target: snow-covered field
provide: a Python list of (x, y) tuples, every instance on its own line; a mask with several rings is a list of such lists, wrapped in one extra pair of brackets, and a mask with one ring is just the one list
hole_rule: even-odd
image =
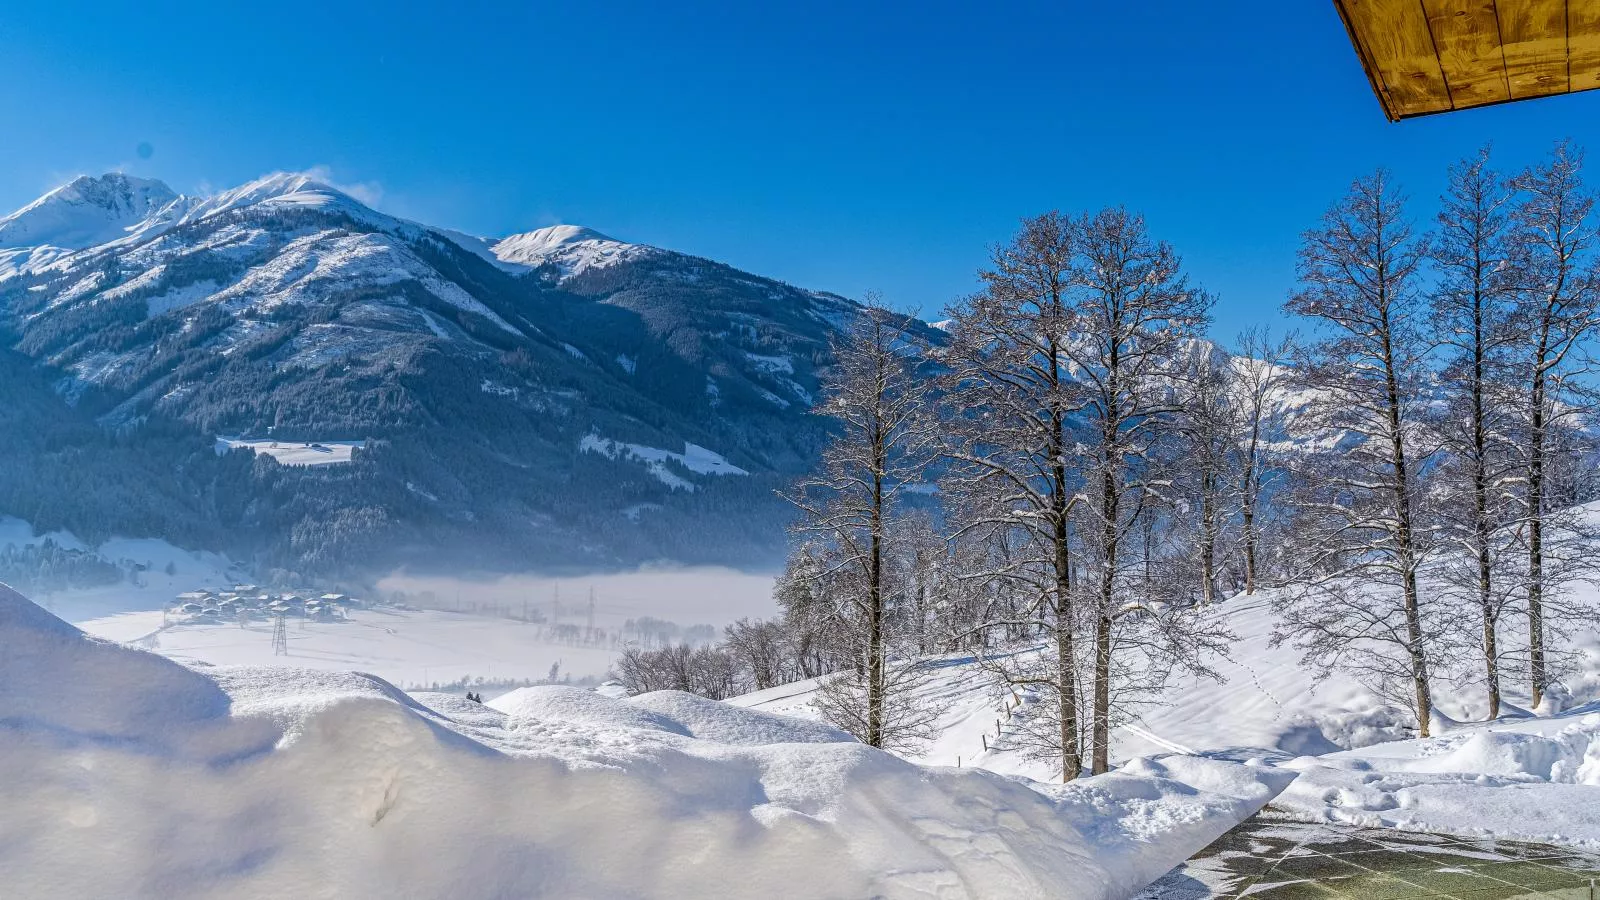
[(225, 453), (233, 449), (246, 449), (258, 454), (271, 456), (283, 465), (296, 466), (313, 466), (348, 463), (352, 460), (353, 452), (364, 446), (364, 441), (338, 441), (298, 442), (267, 440), (249, 440), (219, 437), (215, 440), (218, 454)]
[(653, 476), (671, 488), (693, 491), (695, 485), (670, 470), (666, 464), (671, 461), (693, 473), (703, 475), (749, 475), (747, 471), (734, 465), (719, 454), (698, 445), (687, 443), (682, 453), (636, 444), (625, 443), (591, 434), (580, 440), (580, 452), (599, 454), (613, 460), (625, 458), (643, 463)]
[(246, 573), (221, 554), (188, 551), (161, 540), (115, 538), (93, 547), (67, 532), (39, 534), (26, 521), (0, 515), (0, 549), (42, 545), (47, 540), (64, 549), (89, 552), (122, 567), (129, 575), (120, 583), (42, 593), (34, 598), (36, 602), (68, 621), (79, 622), (135, 611), (158, 611), (179, 592), (198, 589), (219, 590), (246, 578)]
[(926, 768), (854, 742), (829, 728), (667, 691), (623, 701), (560, 686), (521, 689), (485, 707), (448, 694), (405, 694), (375, 676), (273, 667), (188, 668), (159, 655), (89, 638), (14, 592), (0, 589), (0, 869), (8, 892), (27, 897), (691, 897), (1125, 897), (1262, 806), (1287, 780), (1281, 770), (1195, 758), (1133, 764), (1118, 773), (1051, 788), (972, 769)]
[[(348, 621), (290, 621), (287, 657), (274, 654), (268, 623), (163, 623), (162, 605), (181, 589), (229, 585), (241, 574), (224, 560), (154, 541), (111, 541), (95, 551), (140, 568), (129, 583), (40, 598), (40, 605), (110, 641), (135, 642), (201, 672), (232, 698), (232, 712), (183, 740), (189, 763), (234, 740), (254, 715), (240, 697), (268, 697), (281, 749), (255, 751), (264, 770), (331, 767), (333, 761), (279, 755), (310, 732), (375, 729), (385, 757), (364, 772), (409, 772), (424, 782), (442, 767), (475, 766), (428, 756), (466, 748), (467, 759), (531, 756), (561, 759), (538, 772), (503, 776), (529, 790), (571, 792), (596, 764), (622, 781), (593, 788), (609, 798), (641, 770), (668, 774), (632, 811), (682, 804), (715, 849), (709, 871), (670, 875), (715, 887), (733, 858), (780, 871), (773, 829), (798, 843), (800, 859), (822, 846), (844, 855), (842, 829), (889, 828), (894, 851), (919, 859), (916, 879), (879, 871), (855, 857), (840, 882), (890, 895), (950, 881), (973, 895), (1050, 895), (1055, 863), (1035, 863), (1022, 841), (1081, 841), (1098, 861), (1084, 895), (1122, 895), (1177, 861), (1179, 843), (1226, 828), (1259, 781), (1299, 776), (1274, 804), (1278, 812), (1310, 822), (1545, 842), (1600, 850), (1600, 634), (1578, 633), (1579, 667), (1564, 678), (1576, 708), (1542, 717), (1521, 713), (1526, 700), (1510, 689), (1507, 717), (1484, 724), (1479, 690), (1438, 681), (1438, 737), (1411, 741), (1407, 715), (1339, 672), (1318, 680), (1293, 649), (1270, 643), (1275, 621), (1266, 596), (1234, 597), (1217, 608), (1238, 638), (1214, 679), (1181, 679), (1164, 702), (1114, 731), (1114, 775), (1059, 786), (1059, 773), (1009, 745), (1012, 717), (1027, 714), (967, 657), (934, 659), (922, 698), (941, 711), (938, 738), (905, 763), (824, 740), (830, 751), (784, 751), (708, 736), (729, 721), (781, 741), (810, 741), (826, 732), (810, 703), (814, 682), (784, 685), (716, 706), (694, 699), (616, 701), (554, 687), (513, 691), (483, 709), (448, 692), (402, 698), (395, 689), (476, 679), (510, 682), (542, 680), (554, 662), (572, 677), (602, 676), (614, 660), (613, 649), (551, 644), (540, 627), (505, 618), (526, 603), (563, 621), (587, 622), (589, 591), (595, 589), (595, 623), (608, 629), (645, 615), (719, 627), (744, 615), (771, 615), (771, 579), (714, 570), (666, 570), (583, 580), (392, 578), (384, 586), (446, 609), (355, 609)], [(967, 791), (1008, 790), (1019, 777), (1049, 804), (1024, 816), (1028, 828), (966, 822), (949, 832), (995, 850), (981, 862), (956, 862), (915, 815), (819, 799), (816, 791), (867, 791), (875, 801), (957, 819), (996, 801)], [(535, 840), (574, 855), (580, 847), (524, 824), (476, 837), (494, 846)], [(917, 765), (973, 771), (979, 782), (918, 775), (937, 800), (906, 788)], [(628, 895), (640, 874), (579, 874), (562, 887), (611, 885)], [(0, 546), (43, 541), (18, 520), (0, 520)], [(743, 718), (730, 707), (811, 719), (811, 726)], [(363, 708), (359, 725), (311, 711), (348, 703)], [(284, 798), (297, 815), (346, 815), (303, 799)], [(478, 786), (463, 774), (447, 783), (478, 802)], [(22, 665), (18, 642), (5, 636), (5, 666)], [(438, 791), (414, 786), (401, 794), (434, 803)], [(314, 753), (350, 754), (342, 736)], [(84, 549), (72, 535), (49, 535), (60, 547)], [(629, 832), (623, 843), (641, 852), (646, 836)], [(12, 839), (0, 822), (0, 866)], [(100, 809), (81, 796), (60, 809)], [(1003, 873), (967, 878), (965, 865)], [(1195, 827), (1182, 839), (1171, 814)], [(814, 776), (794, 789), (797, 766)], [(1179, 793), (1198, 808), (1169, 806)], [(767, 801), (733, 800), (746, 789)], [(1251, 762), (1245, 776), (1225, 762)]]

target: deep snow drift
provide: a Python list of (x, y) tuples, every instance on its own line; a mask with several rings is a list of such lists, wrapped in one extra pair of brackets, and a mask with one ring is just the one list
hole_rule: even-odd
[(1302, 774), (1275, 803), (1278, 808), (1307, 820), (1477, 837), (1525, 840), (1600, 850), (1600, 702), (1553, 717), (1510, 720), (1464, 728), (1439, 737), (1390, 743), (1358, 750), (1292, 760), (1283, 765)]
[(1287, 783), (1286, 772), (1202, 759), (1139, 761), (1114, 774), (1051, 788), (972, 769), (925, 768), (856, 743), (831, 729), (672, 692), (618, 701), (568, 687), (530, 688), (508, 694), (488, 707), (441, 695), (407, 695), (375, 677), (280, 668), (189, 668), (148, 653), (89, 638), (9, 589), (0, 589), (0, 863), (7, 893), (31, 897), (536, 896), (1124, 897), (1259, 808)]

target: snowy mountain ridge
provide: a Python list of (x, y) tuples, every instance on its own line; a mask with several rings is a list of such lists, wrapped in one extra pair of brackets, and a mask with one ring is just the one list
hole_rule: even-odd
[(163, 182), (115, 173), (95, 177), (82, 176), (49, 192), (21, 209), (0, 218), (0, 248), (13, 250), (46, 247), (81, 249), (119, 239), (160, 214), (181, 198)]
[[(391, 231), (407, 226), (448, 236), (470, 249), (485, 251), (509, 270), (518, 273), (554, 264), (565, 278), (594, 266), (604, 266), (661, 252), (658, 248), (619, 241), (584, 226), (561, 224), (499, 238), (478, 237), (412, 223), (376, 212), (342, 191), (306, 173), (277, 172), (214, 194), (198, 196), (180, 195), (161, 181), (115, 173), (78, 177), (0, 219), (0, 251), (86, 250), (131, 237), (143, 236), (254, 206), (339, 211)], [(21, 266), (0, 278), (22, 274), (32, 269)]]

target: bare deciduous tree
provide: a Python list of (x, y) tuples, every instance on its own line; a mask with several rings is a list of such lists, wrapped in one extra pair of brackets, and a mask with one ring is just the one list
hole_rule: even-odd
[(1242, 546), (1245, 594), (1254, 594), (1259, 584), (1264, 495), (1273, 473), (1268, 447), (1284, 427), (1281, 399), (1294, 346), (1293, 334), (1274, 340), (1265, 328), (1254, 328), (1242, 333), (1235, 357), (1234, 405), (1238, 412), (1239, 477), (1240, 537)]
[(1085, 537), (1084, 579), (1092, 587), (1095, 652), (1092, 728), (1092, 772), (1099, 773), (1108, 769), (1116, 620), (1127, 610), (1123, 544), (1153, 486), (1146, 476), (1151, 449), (1181, 412), (1174, 384), (1181, 376), (1183, 347), (1201, 333), (1212, 299), (1189, 283), (1171, 246), (1151, 239), (1141, 218), (1122, 209), (1106, 209), (1079, 220), (1073, 283), (1075, 301), (1069, 309), (1071, 339), (1063, 343), (1062, 354), (1071, 365), (1078, 403), (1079, 456), (1087, 473), (1084, 513), (1090, 524)]
[(1509, 410), (1515, 406), (1507, 390), (1506, 345), (1513, 335), (1507, 324), (1512, 284), (1506, 244), (1510, 190), (1490, 167), (1487, 149), (1453, 167), (1437, 219), (1438, 229), (1431, 251), (1438, 275), (1431, 302), (1435, 335), (1446, 351), (1438, 379), (1446, 408), (1439, 427), (1447, 457), (1438, 474), (1443, 533), (1460, 551), (1439, 568), (1440, 580), (1478, 609), (1488, 718), (1498, 717), (1501, 702), (1499, 624), (1517, 580), (1495, 577), (1510, 560), (1506, 542), (1510, 513), (1506, 499), (1511, 457)]
[(991, 268), (982, 273), (986, 288), (951, 309), (950, 346), (944, 356), (949, 472), (942, 485), (968, 567), (962, 579), (988, 602), (971, 631), (1000, 632), (1011, 638), (1034, 633), (1048, 642), (1049, 650), (1019, 669), (1008, 654), (990, 660), (994, 672), (1009, 684), (1034, 690), (1041, 696), (1041, 714), (1034, 719), (1041, 749), (1060, 760), (1063, 781), (1077, 778), (1083, 766), (1079, 727), (1078, 616), (1074, 605), (1071, 518), (1078, 485), (1068, 466), (1073, 443), (1069, 421), (1082, 407), (1063, 349), (1073, 338), (1069, 308), (1074, 261), (1074, 221), (1057, 211), (1025, 220), (1012, 242), (993, 251)]
[(1548, 496), (1549, 453), (1554, 433), (1589, 405), (1578, 401), (1583, 392), (1581, 374), (1587, 367), (1582, 345), (1600, 323), (1600, 283), (1592, 256), (1597, 232), (1590, 218), (1595, 199), (1585, 191), (1581, 178), (1582, 154), (1562, 143), (1546, 164), (1532, 168), (1511, 181), (1521, 198), (1514, 212), (1513, 259), (1515, 287), (1514, 331), (1522, 338), (1511, 347), (1525, 388), (1524, 530), (1529, 561), (1524, 585), (1529, 629), (1529, 676), (1533, 705), (1538, 706), (1548, 685), (1546, 611), (1555, 579), (1548, 570), (1553, 509)]
[(873, 296), (833, 346), (833, 361), (825, 375), (819, 411), (837, 424), (814, 475), (800, 483), (790, 498), (803, 514), (797, 528), (825, 544), (824, 573), (817, 583), (819, 592), (841, 622), (853, 665), (824, 684), (818, 698), (826, 716), (873, 747), (892, 746), (921, 738), (927, 722), (911, 708), (915, 661), (897, 665), (890, 604), (897, 591), (889, 582), (890, 538), (901, 492), (919, 481), (930, 449), (932, 427), (916, 372), (924, 353), (912, 329), (914, 318), (885, 309)]
[(1182, 408), (1175, 464), (1179, 507), (1185, 514), (1187, 557), (1204, 607), (1216, 603), (1222, 590), (1223, 568), (1235, 531), (1235, 515), (1243, 505), (1237, 496), (1241, 488), (1243, 457), (1238, 440), (1243, 412), (1238, 405), (1238, 375), (1227, 356), (1208, 342), (1195, 341), (1188, 349), (1187, 369), (1180, 388)]
[(1426, 630), (1416, 576), (1427, 552), (1426, 537), (1419, 528), (1419, 468), (1432, 451), (1418, 447), (1424, 436), (1418, 387), (1426, 372), (1427, 343), (1420, 332), (1419, 272), (1427, 253), (1405, 217), (1404, 199), (1381, 170), (1354, 183), (1349, 193), (1326, 213), (1320, 225), (1304, 234), (1298, 266), (1302, 289), (1287, 302), (1288, 311), (1321, 321), (1322, 333), (1303, 356), (1299, 374), (1315, 401), (1307, 424), (1320, 431), (1325, 450), (1304, 460), (1294, 495), (1297, 569), (1293, 589), (1283, 594), (1283, 631), (1319, 662), (1339, 664), (1373, 680), (1373, 688), (1392, 688), (1395, 675), (1387, 652), (1398, 647), (1409, 690), (1404, 697), (1423, 736), (1429, 735), (1432, 701), (1429, 661), (1430, 632)]
[(755, 690), (764, 690), (800, 677), (790, 662), (793, 658), (783, 624), (775, 620), (755, 620), (742, 618), (724, 628), (724, 644), (748, 674)]

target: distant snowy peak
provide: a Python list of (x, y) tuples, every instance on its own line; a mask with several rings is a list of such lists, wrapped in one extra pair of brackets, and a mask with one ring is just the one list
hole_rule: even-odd
[(111, 173), (96, 177), (82, 176), (48, 193), (19, 210), (0, 219), (0, 248), (55, 247), (69, 249), (81, 249), (117, 240), (179, 199), (173, 190), (161, 181)]
[(505, 238), (493, 244), (490, 249), (495, 258), (509, 267), (537, 268), (548, 265), (555, 266), (563, 280), (591, 268), (602, 268), (638, 259), (656, 252), (655, 248), (618, 241), (586, 227), (565, 224), (552, 226)]
[(611, 244), (621, 243), (592, 229), (578, 225), (562, 224), (508, 237), (498, 242), (494, 248), (497, 255), (509, 261), (525, 262), (530, 259), (539, 258), (574, 244), (586, 242), (601, 242)]
[(343, 192), (304, 173), (277, 172), (240, 186), (199, 200), (183, 211), (180, 222), (193, 222), (238, 209), (261, 205), (280, 207), (337, 210), (354, 214), (359, 218), (388, 219), (364, 206)]

